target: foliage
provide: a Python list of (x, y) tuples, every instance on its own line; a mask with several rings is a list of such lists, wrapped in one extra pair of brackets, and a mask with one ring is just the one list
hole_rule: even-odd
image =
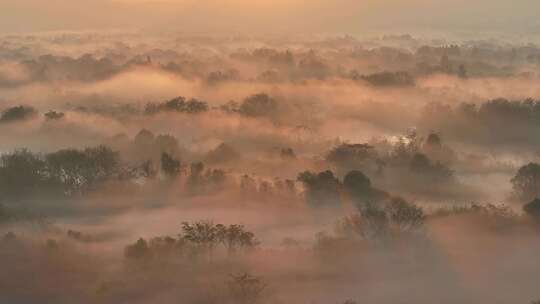
[(315, 207), (334, 206), (338, 206), (341, 201), (339, 189), (340, 191), (341, 184), (331, 171), (324, 171), (317, 174), (308, 171), (306, 171), (299, 174), (297, 180), (303, 183), (306, 190), (305, 193), (307, 201), (309, 204)]
[(65, 117), (65, 113), (61, 112), (53, 111), (48, 111), (48, 112), (44, 114), (45, 118), (48, 120), (59, 120)]
[(175, 177), (179, 175), (181, 173), (182, 169), (182, 165), (180, 161), (172, 157), (172, 156), (165, 152), (164, 151), (161, 155), (161, 168), (164, 174), (169, 177)]
[(191, 224), (186, 222), (182, 223), (182, 230), (181, 237), (189, 242), (201, 248), (211, 250), (221, 243), (226, 248), (229, 253), (235, 252), (239, 249), (248, 249), (256, 247), (259, 243), (252, 232), (245, 230), (244, 225), (231, 225), (227, 226), (222, 224), (213, 224), (212, 222), (202, 221)]
[(529, 201), (540, 197), (540, 165), (536, 163), (530, 163), (526, 165), (521, 167), (516, 174), (511, 180), (514, 192), (518, 198), (524, 201)]
[(83, 150), (70, 149), (62, 150), (44, 155), (35, 154), (26, 150), (17, 150), (11, 153), (5, 154), (0, 157), (0, 186), (3, 190), (0, 194), (0, 198), (20, 199), (30, 197), (34, 195), (70, 195), (83, 193), (112, 178), (117, 172), (119, 162), (117, 153), (104, 146), (100, 146), (93, 148), (87, 148)]
[(70, 149), (62, 150), (49, 154), (45, 157), (48, 170), (48, 174), (50, 178), (63, 186), (63, 191), (67, 194), (72, 194), (81, 193), (111, 178), (117, 172), (119, 161), (119, 155), (106, 146), (99, 146), (94, 148), (87, 148), (83, 150)]
[(135, 259), (139, 260), (142, 259), (146, 259), (151, 257), (151, 251), (149, 247), (147, 242), (144, 239), (140, 238), (135, 244), (126, 246), (124, 254), (126, 258)]
[(187, 101), (185, 97), (180, 96), (167, 101), (160, 103), (156, 104), (152, 103), (147, 104), (145, 109), (145, 113), (149, 115), (156, 114), (160, 112), (178, 112), (192, 114), (197, 114), (209, 111), (209, 107), (207, 103), (193, 98)]
[(214, 149), (208, 152), (205, 158), (207, 162), (212, 163), (226, 163), (234, 161), (240, 159), (240, 154), (230, 145), (226, 143), (221, 143)]
[(259, 245), (259, 241), (255, 237), (254, 233), (246, 230), (244, 226), (235, 224), (227, 226), (222, 224), (215, 224), (209, 221), (200, 221), (192, 223), (186, 222), (182, 223), (181, 232), (177, 238), (167, 236), (154, 238), (147, 242), (146, 240), (141, 238), (135, 243), (125, 247), (125, 257), (132, 260), (149, 260), (153, 258), (182, 257), (189, 253), (195, 256), (211, 256), (219, 245), (230, 255), (235, 254), (242, 250), (248, 250), (253, 249)]
[(422, 209), (413, 204), (408, 203), (404, 199), (400, 198), (393, 198), (389, 203), (386, 209), (386, 211), (391, 221), (397, 230), (403, 232), (408, 232), (415, 231), (421, 229), (424, 223), (426, 218)]
[(392, 86), (415, 86), (415, 81), (414, 77), (407, 72), (382, 72), (373, 74), (360, 76), (358, 75), (352, 75), (353, 79), (361, 79), (374, 86), (379, 86), (383, 87)]
[(524, 206), (523, 209), (525, 213), (531, 217), (536, 220), (540, 220), (540, 199), (537, 198), (532, 201)]
[(270, 116), (276, 113), (278, 108), (278, 104), (273, 98), (268, 95), (264, 93), (260, 93), (247, 97), (242, 103), (239, 108), (239, 113), (246, 116), (253, 117), (259, 117)]
[(433, 182), (443, 182), (451, 180), (454, 176), (454, 172), (440, 162), (432, 162), (425, 154), (417, 153), (412, 157), (410, 164), (410, 168), (412, 172)]
[(361, 171), (353, 170), (348, 173), (344, 178), (343, 185), (345, 190), (351, 197), (355, 202), (359, 203), (364, 202), (372, 198), (373, 190), (370, 179), (363, 173)]
[(0, 194), (0, 199), (13, 199), (17, 200), (39, 192), (43, 192), (49, 185), (47, 175), (47, 164), (40, 156), (32, 153), (24, 149), (22, 150), (17, 150), (9, 154), (5, 154), (0, 157), (0, 187), (2, 191)]
[(340, 167), (347, 168), (357, 168), (357, 169), (365, 167), (371, 161), (376, 161), (378, 157), (376, 152), (373, 146), (366, 144), (349, 144), (345, 143), (331, 149), (326, 156), (327, 161), (336, 165)]
[(255, 235), (250, 231), (246, 231), (243, 225), (235, 225), (235, 224), (227, 226), (220, 224), (216, 225), (217, 233), (217, 238), (220, 243), (224, 245), (229, 253), (233, 253), (242, 248), (252, 248), (256, 247), (260, 243), (255, 239)]
[(33, 108), (28, 106), (24, 106), (20, 105), (22, 106), (17, 106), (6, 109), (0, 116), (0, 123), (5, 123), (23, 120), (33, 117), (37, 114), (37, 111)]
[(401, 198), (393, 198), (388, 202), (382, 205), (369, 203), (360, 208), (359, 212), (350, 216), (344, 218), (337, 222), (336, 227), (336, 232), (340, 235), (349, 239), (353, 239), (360, 238), (361, 240), (376, 241), (386, 240), (391, 237), (401, 237), (410, 235), (422, 231), (426, 218), (422, 209), (413, 204), (407, 202)]
[(267, 285), (263, 281), (262, 277), (257, 277), (247, 273), (244, 273), (236, 275), (232, 275), (228, 283), (230, 293), (235, 302), (239, 304), (254, 304), (258, 303), (261, 299), (262, 293), (266, 289)]

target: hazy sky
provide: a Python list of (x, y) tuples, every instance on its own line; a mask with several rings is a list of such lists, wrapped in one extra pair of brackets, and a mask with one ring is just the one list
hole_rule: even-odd
[(406, 28), (421, 28), (443, 30), (517, 30), (538, 31), (540, 24), (536, 17), (540, 11), (540, 1), (535, 0), (341, 0), (0, 0), (0, 32), (20, 32), (54, 30), (70, 30), (116, 28), (146, 28), (193, 31), (231, 30), (243, 32), (257, 31), (352, 32), (381, 29), (398, 30)]

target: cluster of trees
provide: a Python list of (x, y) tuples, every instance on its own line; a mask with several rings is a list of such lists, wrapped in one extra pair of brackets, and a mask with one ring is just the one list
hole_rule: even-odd
[(532, 218), (537, 221), (540, 221), (540, 199), (536, 198), (535, 199), (527, 204), (523, 207), (524, 212), (530, 216)]
[(59, 120), (65, 117), (65, 113), (57, 111), (55, 111), (52, 110), (47, 112), (44, 115), (47, 120)]
[(408, 202), (401, 198), (392, 198), (387, 201), (375, 203), (370, 202), (360, 205), (358, 213), (344, 218), (338, 223), (336, 230), (340, 236), (345, 236), (349, 238), (359, 238), (363, 240), (374, 241), (384, 240), (395, 237), (404, 237), (418, 232), (422, 230), (426, 217), (422, 208)]
[(231, 275), (230, 279), (227, 283), (232, 297), (236, 303), (241, 304), (255, 304), (261, 301), (263, 291), (267, 288), (267, 284), (264, 282), (263, 278), (259, 276), (255, 276), (248, 273), (239, 273), (241, 274)]
[(529, 163), (529, 164), (522, 166), (511, 180), (512, 186), (514, 191), (514, 195), (522, 202), (528, 202), (523, 208), (523, 211), (533, 219), (540, 221), (540, 164), (534, 163)]
[(71, 229), (67, 231), (67, 237), (73, 240), (81, 242), (86, 243), (92, 242), (96, 240), (92, 235), (89, 235), (80, 231), (72, 230)]
[(152, 159), (148, 159), (134, 166), (125, 165), (123, 169), (124, 177), (128, 179), (140, 178), (141, 177), (147, 180), (153, 180), (157, 178), (159, 174), (167, 180), (174, 181), (178, 179), (185, 179), (185, 183), (186, 189), (189, 194), (196, 195), (214, 193), (217, 191), (223, 190), (228, 183), (230, 179), (226, 170), (214, 168), (207, 168), (203, 162), (192, 162), (191, 164), (183, 162), (179, 157), (174, 154), (170, 154), (166, 152), (162, 152), (158, 162), (159, 164), (157, 169)]
[(190, 170), (186, 182), (186, 187), (190, 194), (198, 194), (213, 193), (220, 190), (224, 189), (229, 179), (228, 175), (225, 171), (221, 169), (217, 169), (209, 168), (205, 170), (205, 165), (201, 162), (195, 162), (190, 165)]
[(240, 104), (233, 101), (226, 104), (221, 107), (223, 111), (231, 113), (238, 113), (245, 116), (250, 117), (271, 117), (278, 113), (277, 112), (279, 108), (279, 104), (274, 98), (269, 95), (265, 93), (260, 93), (246, 97)]
[[(164, 181), (182, 181), (187, 195), (199, 195), (215, 193), (226, 189), (239, 190), (243, 193), (256, 194), (263, 194), (267, 197), (274, 195), (288, 195), (292, 196), (296, 194), (294, 181), (278, 179), (271, 181), (256, 179), (246, 175), (237, 180), (225, 170), (206, 166), (204, 162), (196, 161), (190, 164), (180, 160), (177, 140), (173, 136), (165, 135), (154, 136), (150, 131), (142, 130), (135, 138), (132, 144), (135, 151), (140, 154), (135, 157), (128, 151), (118, 152), (106, 146), (100, 146), (82, 149), (65, 149), (46, 154), (34, 153), (24, 149), (6, 153), (0, 156), (0, 186), (3, 190), (0, 194), (0, 202), (13, 202), (38, 199), (79, 197), (98, 189), (108, 183), (128, 183), (132, 185), (141, 182), (145, 183), (157, 180)], [(222, 163), (220, 149), (207, 157), (209, 163)]]
[[(48, 54), (32, 59), (20, 61), (21, 66), (29, 75), (27, 81), (47, 81), (68, 80), (91, 81), (104, 79), (113, 75), (119, 72), (122, 68), (112, 63), (114, 62), (107, 58), (96, 59), (93, 54), (85, 54), (77, 58)], [(23, 81), (17, 84), (23, 84)]]
[(373, 162), (378, 163), (378, 154), (374, 146), (366, 144), (353, 144), (343, 143), (333, 148), (327, 153), (326, 157), (326, 161), (330, 162), (340, 168), (354, 168), (358, 169), (361, 168), (365, 168), (370, 165), (369, 162)]
[(321, 232), (316, 235), (316, 241), (314, 245), (314, 249), (321, 257), (335, 259), (336, 255), (356, 253), (367, 245), (376, 246), (390, 246), (402, 242), (408, 242), (412, 240), (421, 240), (425, 239), (425, 224), (427, 216), (421, 208), (398, 197), (393, 197), (381, 202), (368, 202), (358, 205), (358, 212), (337, 221), (333, 235), (326, 232)]
[[(22, 105), (11, 107), (4, 110), (0, 115), (0, 123), (9, 123), (31, 119), (38, 116), (38, 111), (34, 108), (30, 106)], [(65, 113), (51, 110), (43, 114), (46, 120), (59, 120), (65, 117)]]
[(249, 175), (245, 174), (240, 179), (240, 188), (243, 193), (249, 195), (256, 194), (260, 194), (264, 198), (275, 198), (275, 196), (288, 197), (294, 196), (297, 194), (295, 181), (290, 179), (286, 179), (276, 178), (272, 181), (264, 180), (258, 180), (253, 177)]
[(111, 144), (115, 145), (119, 150), (123, 151), (127, 158), (133, 161), (150, 160), (155, 162), (159, 162), (163, 153), (166, 153), (173, 157), (179, 157), (180, 153), (180, 146), (178, 141), (174, 136), (167, 134), (162, 134), (156, 135), (152, 132), (146, 129), (141, 129), (136, 135), (132, 142), (120, 135), (116, 136)]
[(178, 112), (192, 114), (196, 114), (205, 112), (209, 110), (209, 106), (205, 101), (201, 101), (193, 98), (188, 100), (184, 97), (180, 96), (167, 101), (160, 103), (150, 103), (146, 105), (145, 109), (145, 113), (149, 115), (156, 114), (162, 112)]
[(453, 151), (443, 145), (440, 136), (435, 133), (431, 133), (425, 138), (418, 136), (415, 131), (408, 135), (400, 138), (397, 142), (377, 141), (370, 144), (353, 144), (343, 143), (331, 149), (326, 156), (326, 160), (340, 171), (354, 169), (358, 169), (377, 176), (390, 175), (406, 176), (409, 182), (417, 182), (417, 184), (442, 184), (452, 182), (454, 178), (454, 172), (448, 167), (455, 157)]
[[(238, 113), (247, 117), (272, 117), (276, 115), (279, 108), (278, 102), (271, 96), (265, 93), (260, 93), (248, 96), (240, 103), (233, 101), (221, 106), (221, 110), (230, 113)], [(144, 112), (148, 115), (156, 114), (162, 112), (177, 112), (195, 114), (207, 112), (210, 108), (207, 102), (192, 98), (188, 100), (184, 97), (180, 96), (170, 100), (160, 103), (148, 103), (145, 108)]]
[(487, 101), (478, 105), (471, 103), (462, 103), (455, 107), (439, 103), (428, 104), (424, 109), (420, 122), (424, 129), (442, 130), (450, 138), (466, 142), (496, 145), (506, 144), (511, 145), (517, 144), (538, 146), (539, 142), (533, 138), (540, 127), (540, 101), (532, 99), (518, 100), (511, 100), (501, 98)]
[(306, 200), (311, 206), (318, 207), (323, 207), (327, 206), (330, 207), (339, 206), (341, 201), (340, 191), (341, 185), (339, 179), (334, 176), (333, 172), (328, 170), (319, 173), (315, 173), (308, 171), (303, 172), (299, 174), (297, 179), (303, 184), (306, 190), (305, 193)]
[(415, 78), (407, 72), (383, 72), (366, 75), (360, 75), (357, 71), (353, 71), (350, 77), (354, 80), (361, 80), (366, 82), (373, 86), (386, 87), (400, 87), (415, 86)]
[(335, 207), (341, 205), (343, 199), (347, 198), (353, 203), (359, 206), (366, 203), (378, 202), (383, 201), (390, 197), (387, 193), (372, 186), (371, 181), (365, 174), (357, 170), (353, 170), (347, 173), (342, 182), (336, 177), (332, 171), (328, 170), (323, 172), (315, 173), (308, 171), (303, 172), (298, 175), (298, 181), (304, 185), (305, 193), (305, 198), (308, 204), (314, 207)]
[[(305, 79), (323, 79), (331, 77), (350, 77), (344, 66), (352, 64), (354, 68), (363, 67), (367, 71), (403, 70), (408, 69), (413, 74), (446, 73), (461, 75), (468, 74), (464, 67), (474, 75), (503, 75), (513, 71), (509, 67), (540, 63), (540, 50), (533, 46), (503, 46), (486, 42), (469, 42), (463, 45), (434, 46), (422, 45), (415, 39), (392, 38), (384, 37), (375, 47), (372, 41), (365, 43), (349, 37), (344, 39), (340, 37), (316, 42), (295, 41), (295, 45), (304, 42), (306, 47), (293, 51), (281, 47), (271, 48), (267, 47), (248, 50), (241, 47), (231, 54), (225, 52), (216, 54), (217, 60), (208, 61), (197, 52), (179, 54), (177, 49), (154, 49), (150, 51), (144, 49), (127, 51), (120, 42), (119, 48), (105, 54), (85, 54), (76, 58), (51, 54), (37, 57), (32, 50), (36, 45), (27, 46), (24, 42), (19, 48), (7, 49), (0, 55), (7, 60), (15, 62), (26, 77), (1, 77), (0, 86), (15, 86), (37, 81), (73, 80), (80, 81), (93, 81), (106, 79), (119, 73), (127, 71), (134, 66), (149, 66), (180, 74), (187, 78), (201, 77), (211, 84), (232, 80), (242, 80), (238, 66), (225, 59), (233, 58), (235, 62), (257, 67), (262, 71), (260, 80), (270, 79), (286, 81), (295, 81)], [(329, 48), (334, 51), (317, 54), (313, 47)], [(222, 49), (231, 49), (228, 45), (222, 48), (224, 42), (212, 41)], [(202, 41), (193, 41), (188, 47), (199, 45)], [(270, 70), (278, 76), (264, 77)], [(396, 43), (407, 47), (395, 47)], [(17, 45), (21, 41), (11, 41)], [(411, 47), (417, 50), (410, 52)], [(501, 61), (507, 64), (501, 66)]]
[(33, 107), (21, 105), (17, 106), (11, 107), (3, 111), (0, 116), (0, 123), (8, 123), (17, 121), (24, 120), (37, 116), (37, 112)]
[(0, 186), (3, 190), (0, 194), (0, 201), (11, 200), (19, 200), (31, 197), (42, 197), (48, 195), (65, 195), (69, 196), (83, 193), (94, 188), (110, 179), (118, 173), (119, 158), (117, 153), (104, 146), (100, 146), (93, 148), (87, 148), (82, 150), (72, 149), (67, 149), (43, 155), (34, 153), (27, 150), (17, 150), (11, 153), (3, 154), (0, 158)]
[(530, 201), (534, 199), (540, 198), (540, 164), (534, 163), (530, 163), (523, 166), (518, 170), (516, 174), (511, 180), (512, 186), (515, 194), (518, 199), (525, 202)]
[(239, 71), (235, 69), (227, 69), (229, 70), (221, 71), (216, 71), (210, 72), (206, 78), (206, 82), (211, 85), (215, 85), (220, 83), (229, 81), (238, 80), (239, 78)]
[(177, 238), (171, 237), (160, 237), (154, 238), (149, 241), (141, 238), (135, 243), (125, 248), (125, 257), (129, 259), (138, 260), (148, 260), (153, 258), (174, 257), (184, 257), (189, 256), (193, 257), (202, 256), (212, 257), (213, 253), (222, 248), (229, 255), (256, 248), (260, 244), (253, 233), (249, 231), (242, 225), (229, 225), (217, 224), (207, 221), (202, 221), (193, 223), (183, 222), (181, 232)]

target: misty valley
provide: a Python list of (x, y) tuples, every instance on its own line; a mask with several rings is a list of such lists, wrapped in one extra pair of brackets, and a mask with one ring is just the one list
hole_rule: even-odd
[(114, 31), (73, 31), (0, 35), (0, 299), (0, 303), (157, 303), (229, 304), (498, 303), (540, 303), (540, 45), (509, 38), (477, 39), (416, 35), (232, 35)]

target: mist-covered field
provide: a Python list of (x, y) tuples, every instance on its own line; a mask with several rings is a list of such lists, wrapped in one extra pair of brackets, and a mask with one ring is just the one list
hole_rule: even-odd
[(467, 38), (457, 35), (384, 34), (370, 35), (317, 34), (228, 34), (102, 30), (4, 34), (0, 40), (0, 303), (119, 303), (254, 304), (539, 303), (540, 295), (540, 45), (525, 38)]

